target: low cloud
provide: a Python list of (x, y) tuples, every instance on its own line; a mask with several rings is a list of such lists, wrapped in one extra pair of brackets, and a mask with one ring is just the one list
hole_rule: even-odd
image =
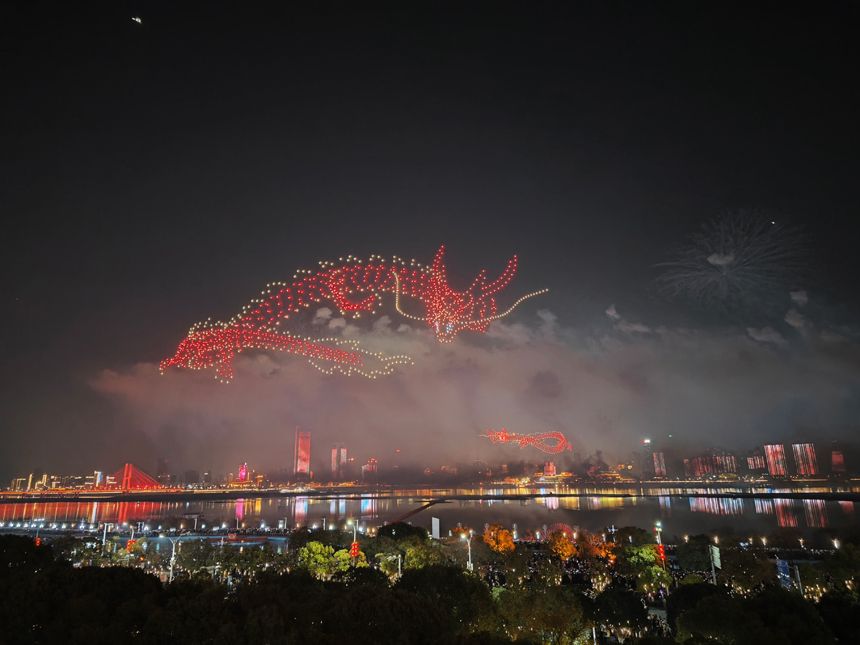
[(786, 313), (784, 318), (785, 322), (792, 327), (798, 330), (803, 330), (806, 325), (806, 319), (800, 312), (793, 308)]
[(322, 307), (317, 310), (312, 320), (312, 324), (317, 325), (321, 325), (326, 323), (331, 319), (333, 314), (333, 310), (327, 307)]
[(801, 307), (807, 305), (809, 300), (807, 292), (804, 290), (799, 290), (790, 292), (790, 297), (792, 302)]
[(832, 430), (856, 423), (860, 409), (860, 355), (853, 340), (840, 337), (851, 350), (826, 351), (827, 343), (793, 345), (775, 328), (696, 330), (661, 327), (653, 334), (649, 325), (628, 322), (611, 306), (605, 324), (583, 329), (562, 325), (551, 311), (543, 310), (518, 322), (496, 321), (485, 335), (464, 333), (451, 344), (439, 344), (427, 328), (411, 328), (388, 317), (352, 322), (333, 317), (327, 324), (332, 332), (350, 335), (369, 350), (412, 356), (415, 365), (399, 367), (395, 374), (374, 380), (321, 374), (299, 356), (246, 352), (236, 360), (236, 379), (231, 385), (218, 385), (210, 373), (173, 370), (161, 377), (154, 363), (101, 372), (91, 386), (115, 405), (120, 425), (149, 434), (157, 444), (169, 430), (170, 442), (163, 450), (180, 450), (192, 467), (228, 468), (242, 460), (264, 469), (284, 468), (290, 463), (292, 432), (297, 425), (312, 431), (318, 469), (330, 444), (343, 441), (360, 460), (374, 455), (384, 462), (400, 447), (403, 460), (418, 465), (510, 458), (540, 459), (540, 455), (488, 443), (478, 435), (488, 428), (506, 427), (514, 432), (564, 431), (582, 456), (602, 448), (610, 458), (627, 457), (643, 435), (658, 439), (672, 433), (676, 441), (744, 448), (765, 440), (782, 439), (800, 427), (828, 436)]
[(785, 344), (786, 340), (779, 331), (769, 326), (761, 328), (755, 328), (751, 327), (747, 328), (747, 333), (752, 339), (761, 343), (781, 345)]
[(615, 323), (615, 329), (626, 334), (647, 334), (653, 332), (649, 326), (642, 323), (628, 321), (619, 314), (614, 304), (609, 306), (605, 312), (609, 319)]

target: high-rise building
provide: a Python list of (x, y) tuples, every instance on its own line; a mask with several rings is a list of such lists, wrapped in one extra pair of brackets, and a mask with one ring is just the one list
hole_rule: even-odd
[(345, 479), (345, 476), (348, 458), (347, 453), (347, 448), (342, 445), (335, 445), (331, 451), (331, 476), (334, 481)]
[(237, 476), (236, 481), (241, 482), (247, 482), (249, 479), (249, 474), (247, 462), (243, 462), (239, 467)]
[(378, 468), (378, 462), (376, 458), (370, 457), (366, 464), (361, 467), (362, 479), (365, 480), (371, 480), (377, 478)]
[(295, 446), (293, 468), (293, 474), (298, 478), (310, 478), (311, 440), (311, 433), (302, 431), (297, 427), (295, 433)]
[(708, 455), (699, 456), (684, 460), (685, 475), (689, 478), (701, 478), (714, 473), (714, 465), (712, 456)]
[(737, 464), (735, 456), (733, 454), (726, 452), (715, 452), (713, 456), (714, 473), (719, 474), (733, 474), (737, 472)]
[(817, 460), (814, 445), (811, 443), (799, 443), (792, 444), (792, 448), (796, 467), (796, 471), (798, 475), (809, 476), (818, 474)]
[(785, 477), (787, 474), (787, 467), (784, 446), (781, 444), (769, 444), (763, 446), (767, 464), (768, 472), (771, 477)]
[(657, 478), (666, 478), (666, 471), (665, 456), (663, 452), (653, 452), (652, 456), (654, 471), (654, 476)]
[(752, 473), (765, 471), (767, 467), (765, 456), (760, 453), (756, 452), (747, 456), (747, 469)]
[(846, 473), (844, 454), (841, 450), (831, 450), (831, 472), (837, 474)]

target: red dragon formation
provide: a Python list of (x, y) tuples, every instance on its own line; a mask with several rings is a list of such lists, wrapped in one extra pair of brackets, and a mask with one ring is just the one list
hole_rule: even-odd
[(520, 448), (533, 447), (550, 455), (572, 450), (572, 446), (561, 432), (553, 431), (549, 432), (525, 434), (513, 433), (502, 427), (500, 431), (488, 430), (480, 436), (487, 438), (493, 443), (516, 443)]
[[(301, 338), (280, 330), (281, 323), (300, 311), (330, 301), (342, 314), (358, 318), (363, 313), (373, 314), (382, 303), (382, 293), (393, 293), (396, 311), (407, 318), (426, 322), (441, 342), (450, 342), (462, 331), (486, 332), (491, 322), (507, 315), (525, 299), (544, 293), (545, 289), (524, 295), (503, 311), (498, 310), (495, 295), (509, 284), (517, 271), (517, 258), (513, 255), (499, 277), (489, 282), (486, 270), (479, 272), (466, 291), (456, 291), (448, 283), (442, 245), (429, 267), (412, 260), (408, 262), (396, 257), (390, 260), (374, 255), (364, 260), (350, 256), (335, 262), (322, 261), (318, 271), (301, 270), (293, 276), (293, 282), (270, 283), (258, 299), (252, 301), (227, 322), (206, 321), (193, 325), (172, 356), (160, 363), (162, 373), (171, 366), (198, 369), (215, 368), (215, 379), (227, 382), (233, 378), (233, 361), (236, 355), (246, 349), (284, 351), (307, 357), (312, 364), (326, 373), (359, 374), (370, 378), (390, 374), (396, 365), (412, 362), (407, 356), (384, 356), (361, 349), (356, 341), (335, 338), (323, 339)], [(405, 298), (419, 300), (423, 305), (423, 315), (413, 315), (403, 310), (401, 301)]]

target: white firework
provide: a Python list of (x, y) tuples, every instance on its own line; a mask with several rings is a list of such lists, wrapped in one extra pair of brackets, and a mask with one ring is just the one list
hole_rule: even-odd
[(743, 313), (775, 311), (789, 300), (791, 290), (798, 287), (805, 270), (806, 256), (800, 231), (796, 228), (784, 226), (755, 212), (742, 211), (709, 221), (690, 239), (690, 243), (679, 251), (675, 259), (660, 265), (666, 270), (657, 280), (659, 290), (669, 297), (681, 299), (704, 308), (721, 310), (730, 313)]

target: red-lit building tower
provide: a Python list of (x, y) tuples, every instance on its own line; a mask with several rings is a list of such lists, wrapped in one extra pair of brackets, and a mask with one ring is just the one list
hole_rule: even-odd
[(302, 431), (297, 427), (295, 433), (295, 444), (293, 468), (293, 473), (297, 479), (309, 479), (311, 473), (310, 469), (311, 447), (311, 433)]
[(664, 452), (660, 451), (652, 452), (653, 469), (655, 478), (665, 478), (667, 474)]
[(787, 469), (784, 445), (780, 444), (768, 444), (763, 446), (769, 475), (772, 477), (783, 477), (787, 476)]
[(797, 474), (803, 476), (810, 476), (818, 474), (818, 468), (814, 444), (810, 443), (798, 443), (792, 445)]
[(247, 463), (241, 463), (238, 471), (237, 482), (248, 482), (248, 467)]
[(844, 474), (846, 471), (844, 453), (840, 450), (831, 450), (831, 472), (835, 474)]

